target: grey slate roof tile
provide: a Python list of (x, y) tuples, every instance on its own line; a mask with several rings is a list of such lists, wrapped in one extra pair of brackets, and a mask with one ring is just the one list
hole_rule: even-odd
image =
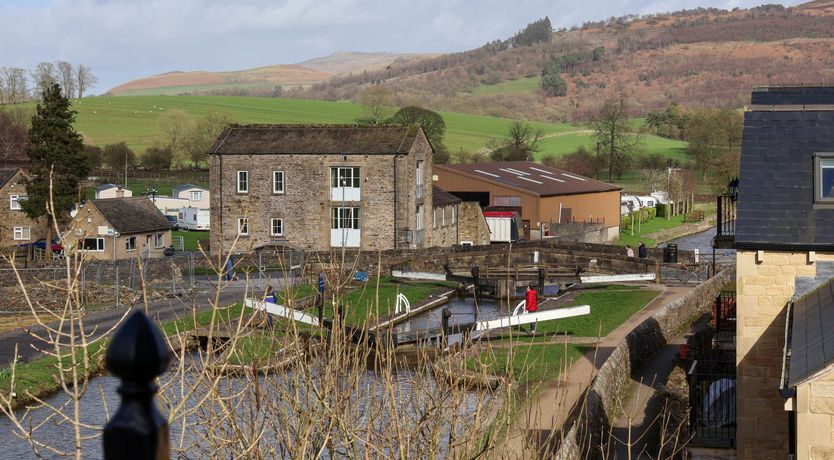
[(142, 196), (138, 197), (131, 197), (91, 200), (93, 204), (116, 231), (122, 234), (145, 233), (171, 229), (172, 225), (147, 197)]

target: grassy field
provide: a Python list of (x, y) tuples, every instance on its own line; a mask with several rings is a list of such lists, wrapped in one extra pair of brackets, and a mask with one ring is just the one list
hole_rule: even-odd
[(207, 239), (209, 238), (209, 232), (203, 231), (188, 231), (176, 230), (171, 233), (173, 237), (183, 237), (184, 249), (186, 251), (197, 251), (197, 244), (198, 240)]
[[(160, 138), (158, 119), (172, 109), (182, 110), (197, 119), (212, 111), (230, 112), (235, 122), (243, 124), (252, 123), (355, 123), (363, 114), (363, 106), (349, 102), (333, 102), (310, 100), (214, 96), (130, 96), (126, 97), (95, 97), (73, 101), (73, 108), (78, 111), (76, 129), (84, 135), (86, 142), (99, 145), (123, 141), (137, 151), (142, 152)], [(447, 126), (445, 142), (450, 151), (465, 150), (473, 152), (483, 147), (489, 140), (503, 138), (513, 120), (508, 119), (451, 112), (441, 112)], [(532, 127), (543, 131), (547, 137), (542, 143), (542, 155), (549, 153), (560, 155), (571, 152), (581, 145), (593, 147), (593, 137), (586, 127), (555, 123), (531, 122)], [(647, 149), (677, 157), (682, 144), (651, 136), (643, 136)], [(501, 84), (503, 85), (530, 85), (530, 78)]]
[[(595, 152), (596, 141), (590, 127), (572, 127), (574, 131), (569, 131), (565, 133), (555, 133), (547, 134), (541, 141), (541, 148), (535, 159), (540, 159), (546, 155), (554, 155), (558, 157), (574, 152), (578, 147), (583, 146), (590, 152)], [(658, 153), (670, 158), (685, 162), (689, 159), (685, 151), (687, 144), (682, 141), (672, 140), (652, 135), (639, 135), (639, 141), (644, 152), (650, 154)]]
[[(681, 214), (668, 219), (664, 217), (656, 217), (649, 221), (641, 224), (638, 231), (637, 223), (634, 224), (633, 235), (631, 233), (632, 229), (630, 224), (626, 231), (621, 230), (619, 238), (618, 244), (622, 246), (629, 244), (636, 248), (640, 240), (649, 247), (654, 247), (656, 243), (655, 239), (646, 238), (645, 235), (683, 225), (684, 215)], [(696, 203), (695, 210), (703, 210), (706, 217), (715, 214), (715, 203)]]
[(472, 94), (479, 95), (506, 94), (533, 93), (537, 91), (540, 87), (541, 77), (529, 77), (514, 80), (510, 80), (491, 85), (483, 84), (478, 86), (472, 90)]
[(546, 382), (557, 378), (565, 368), (570, 366), (574, 362), (584, 353), (584, 347), (560, 344), (533, 344), (519, 343), (510, 354), (510, 349), (506, 347), (494, 347), (481, 353), (475, 358), (468, 360), (467, 366), (470, 370), (481, 371), (484, 367), (488, 373), (494, 375), (503, 375), (512, 374), (515, 380), (523, 384), (528, 383)]
[[(454, 282), (398, 282), (391, 278), (381, 278), (378, 290), (376, 280), (373, 278), (344, 295), (342, 302), (346, 309), (345, 319), (348, 324), (361, 325), (368, 320), (386, 315), (394, 310), (397, 295), (402, 292), (412, 306), (425, 299), (434, 291), (443, 288), (452, 288), (458, 285)], [(332, 317), (332, 312), (325, 312), (328, 317)], [(379, 299), (377, 305), (377, 294)]]

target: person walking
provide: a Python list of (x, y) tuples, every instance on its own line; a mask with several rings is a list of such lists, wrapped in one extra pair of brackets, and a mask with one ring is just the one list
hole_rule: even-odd
[(645, 245), (642, 241), (639, 241), (638, 252), (638, 257), (641, 259), (646, 259), (647, 257), (647, 249)]
[(632, 258), (635, 256), (633, 248), (629, 245), (626, 246), (626, 251), (627, 257)]
[[(525, 308), (528, 313), (532, 313), (537, 311), (537, 293), (535, 289), (528, 285), (526, 293), (525, 302)], [(530, 323), (531, 327), (531, 333), (534, 334), (536, 333), (536, 322), (532, 322), (534, 323)]]
[[(273, 304), (277, 304), (277, 297), (271, 285), (268, 285), (266, 289), (266, 293), (264, 298), (264, 302), (272, 303)], [(273, 318), (271, 313), (267, 313), (267, 326), (271, 329), (273, 325)]]

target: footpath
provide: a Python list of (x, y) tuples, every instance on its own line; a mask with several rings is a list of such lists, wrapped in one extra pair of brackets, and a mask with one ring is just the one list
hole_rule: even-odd
[[(511, 430), (503, 446), (504, 450), (499, 456), (503, 458), (547, 458), (553, 455), (560, 439), (560, 431), (568, 420), (575, 406), (580, 403), (597, 370), (608, 358), (614, 350), (634, 328), (667, 304), (683, 296), (691, 287), (675, 286), (651, 285), (656, 289), (661, 289), (661, 293), (642, 310), (622, 324), (600, 341), (595, 349), (589, 351), (575, 362), (559, 380), (540, 390), (526, 413), (517, 419), (515, 429)], [(538, 455), (532, 453), (534, 448)]]

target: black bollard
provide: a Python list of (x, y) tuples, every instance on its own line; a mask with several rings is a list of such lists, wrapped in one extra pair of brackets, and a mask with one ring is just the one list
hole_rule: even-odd
[(103, 436), (104, 458), (108, 460), (123, 459), (151, 459), (158, 460), (170, 458), (168, 426), (167, 420), (160, 414), (154, 401), (154, 395), (159, 389), (154, 380), (166, 370), (170, 362), (171, 354), (158, 329), (141, 310), (137, 310), (115, 332), (106, 353), (106, 368), (122, 381), (117, 391), (121, 396), (121, 403), (117, 411), (104, 427)]
[(449, 329), (449, 322), (451, 315), (451, 313), (448, 307), (444, 307), (442, 310), (442, 316), (441, 320), (442, 328), (442, 339), (443, 347), (445, 348), (448, 339)]
[(545, 269), (541, 267), (540, 267), (537, 274), (538, 276), (538, 286), (539, 288), (538, 293), (541, 297), (542, 296), (544, 295), (545, 283)]

